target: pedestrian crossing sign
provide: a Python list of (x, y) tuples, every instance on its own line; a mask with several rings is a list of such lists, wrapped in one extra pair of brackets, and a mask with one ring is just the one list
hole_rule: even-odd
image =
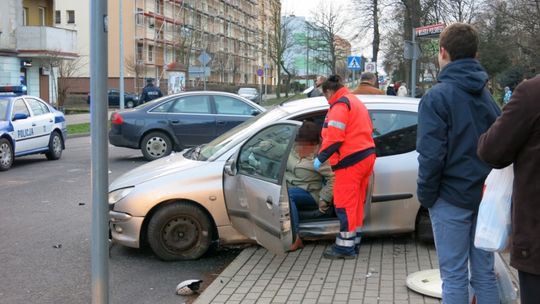
[(360, 56), (348, 56), (347, 59), (347, 63), (348, 69), (353, 70), (361, 70), (361, 66), (362, 60)]

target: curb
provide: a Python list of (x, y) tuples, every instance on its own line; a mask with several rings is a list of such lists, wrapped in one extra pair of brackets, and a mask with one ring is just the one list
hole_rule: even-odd
[(67, 139), (77, 138), (82, 137), (86, 137), (91, 135), (91, 133), (77, 133), (75, 134), (69, 134), (67, 135)]

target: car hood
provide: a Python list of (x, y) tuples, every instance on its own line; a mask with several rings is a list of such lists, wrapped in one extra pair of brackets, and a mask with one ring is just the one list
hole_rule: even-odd
[(113, 181), (109, 186), (109, 191), (111, 191), (122, 188), (129, 187), (163, 176), (188, 170), (195, 167), (200, 168), (205, 162), (186, 159), (183, 155), (183, 153), (174, 153), (168, 156), (148, 163), (140, 166), (122, 175)]

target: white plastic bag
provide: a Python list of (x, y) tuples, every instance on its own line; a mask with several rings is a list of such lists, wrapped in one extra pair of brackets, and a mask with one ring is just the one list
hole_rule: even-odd
[(479, 209), (476, 228), (474, 244), (477, 248), (489, 251), (497, 252), (502, 251), (507, 247), (511, 228), (511, 201), (513, 181), (513, 166), (511, 165), (502, 169), (493, 169), (488, 176), (485, 182), (485, 189)]

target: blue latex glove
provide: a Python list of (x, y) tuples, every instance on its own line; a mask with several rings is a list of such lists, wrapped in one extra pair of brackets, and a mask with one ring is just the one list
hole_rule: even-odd
[(313, 166), (314, 166), (314, 169), (318, 171), (321, 165), (321, 163), (319, 159), (317, 158), (315, 158)]

